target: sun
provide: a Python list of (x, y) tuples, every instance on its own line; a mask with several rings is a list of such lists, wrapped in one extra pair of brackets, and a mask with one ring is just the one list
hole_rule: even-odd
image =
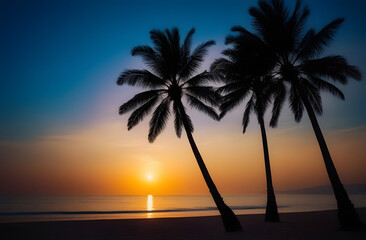
[(148, 174), (147, 176), (147, 180), (152, 181), (153, 177), (153, 175), (152, 174)]

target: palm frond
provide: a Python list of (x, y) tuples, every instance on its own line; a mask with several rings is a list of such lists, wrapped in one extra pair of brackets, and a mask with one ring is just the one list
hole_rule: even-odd
[(227, 94), (236, 90), (241, 89), (245, 90), (245, 89), (249, 90), (250, 88), (250, 84), (246, 84), (241, 81), (233, 81), (226, 84), (225, 85), (218, 88), (217, 89), (216, 91), (220, 94)]
[(259, 96), (262, 102), (263, 109), (266, 110), (268, 106), (268, 105), (272, 103), (272, 97), (275, 95), (277, 79), (273, 78), (273, 76), (268, 75), (266, 76), (265, 76), (261, 79), (257, 79), (255, 82), (256, 86), (258, 86), (259, 87), (255, 87), (255, 94)]
[(235, 26), (231, 28), (231, 31), (238, 33), (239, 34), (234, 36), (232, 35), (228, 35), (225, 39), (225, 45), (229, 45), (230, 44), (236, 49), (245, 47), (249, 45), (249, 48), (251, 45), (258, 44), (263, 44), (263, 43), (259, 37), (240, 26)]
[[(186, 130), (190, 132), (191, 133), (193, 133), (194, 129), (193, 123), (192, 122), (190, 118), (185, 112), (183, 114), (179, 109), (178, 105), (175, 101), (173, 104), (173, 108), (175, 116), (174, 125), (177, 137), (181, 138), (182, 128), (184, 123), (183, 122), (183, 118), (186, 120), (187, 126)], [(184, 109), (184, 106), (183, 107)]]
[(185, 88), (185, 90), (191, 95), (197, 98), (206, 102), (212, 106), (218, 106), (220, 103), (221, 99), (221, 95), (217, 92), (215, 91), (213, 87), (207, 86), (190, 86)]
[(320, 78), (313, 76), (309, 77), (309, 78), (314, 86), (320, 90), (325, 91), (326, 91), (337, 97), (338, 97), (343, 100), (345, 99), (345, 97), (342, 91), (334, 85)]
[(296, 56), (293, 62), (295, 63), (298, 59), (302, 60), (299, 53), (305, 48), (314, 37), (316, 33), (315, 34), (315, 30), (311, 28), (306, 33), (302, 38), (297, 47), (296, 51), (295, 51), (297, 55)]
[(258, 117), (260, 116), (264, 117), (263, 116), (266, 110), (271, 102), (271, 99), (269, 98), (262, 98), (264, 97), (258, 94), (259, 93), (254, 93), (255, 97), (255, 103), (254, 108), (255, 112)]
[(164, 59), (169, 56), (170, 52), (169, 53), (170, 47), (170, 45), (168, 40), (166, 36), (163, 31), (154, 29), (150, 31), (150, 37), (154, 44), (154, 47), (158, 54)]
[(295, 7), (291, 16), (288, 20), (286, 26), (287, 32), (290, 39), (291, 47), (292, 51), (297, 46), (300, 40), (300, 37), (306, 21), (310, 13), (310, 11), (308, 7), (303, 5), (301, 0), (297, 0), (296, 3)]
[(272, 112), (272, 116), (270, 122), (270, 126), (274, 128), (275, 127), (277, 127), (279, 117), (284, 103), (286, 99), (287, 94), (286, 93), (286, 87), (283, 82), (283, 81), (279, 80), (281, 81), (276, 81), (278, 82), (273, 85), (273, 95), (274, 99)]
[(180, 36), (179, 31), (177, 27), (173, 27), (171, 30), (167, 29), (165, 30), (165, 34), (167, 35), (173, 50), (177, 50), (180, 49)]
[(165, 33), (169, 41), (169, 48), (170, 46), (169, 53), (169, 58), (167, 55), (166, 61), (169, 71), (169, 75), (173, 77), (174, 76), (175, 77), (179, 70), (181, 61), (181, 53), (180, 48), (181, 50), (180, 41), (180, 35), (178, 29), (174, 26), (171, 30), (167, 29), (166, 28)]
[(358, 68), (354, 66), (348, 64), (346, 59), (341, 56), (335, 55), (337, 56), (329, 56), (317, 59), (305, 61), (303, 63), (300, 67), (303, 72), (307, 75), (313, 76), (326, 77), (330, 78), (343, 84), (346, 84), (348, 80), (348, 77), (358, 80), (362, 79), (361, 78), (361, 74)]
[(237, 90), (232, 92), (224, 96), (223, 95), (222, 102), (219, 108), (221, 112), (220, 115), (220, 119), (226, 115), (226, 113), (230, 111), (240, 104), (242, 102), (249, 92), (250, 91), (248, 91), (244, 89), (239, 89)]
[(162, 89), (156, 89), (158, 90), (153, 90), (142, 92), (138, 94), (137, 94), (131, 99), (122, 105), (121, 105), (119, 109), (119, 113), (120, 115), (124, 114), (142, 104), (157, 96), (162, 92), (166, 90)]
[(176, 74), (177, 72), (177, 56), (175, 60), (174, 57), (174, 50), (172, 50), (172, 48), (170, 40), (169, 40), (166, 32), (169, 32), (169, 30), (165, 30), (164, 32), (159, 30), (151, 30), (150, 33), (150, 37), (154, 44), (154, 48), (157, 53), (158, 53), (160, 60), (160, 71), (159, 73), (162, 78), (167, 80), (168, 81), (171, 79), (172, 75)]
[(192, 28), (188, 33), (185, 38), (181, 49), (183, 50), (181, 51), (187, 54), (186, 56), (188, 56), (190, 54), (191, 50), (192, 41), (192, 37), (195, 32), (195, 28)]
[(264, 36), (265, 34), (265, 27), (267, 22), (267, 18), (258, 8), (254, 7), (250, 7), (249, 9), (249, 13), (253, 18), (253, 19), (252, 23), (256, 31), (260, 36)]
[[(225, 43), (234, 46), (231, 48), (226, 49), (221, 53), (226, 56), (230, 60), (225, 62), (221, 60), (220, 61), (226, 64), (226, 68), (230, 67), (232, 71), (243, 74), (260, 76), (265, 74), (272, 69), (276, 61), (275, 56), (272, 50), (257, 36), (249, 32), (245, 29), (239, 26), (231, 28), (240, 34), (233, 36), (228, 36)], [(226, 69), (225, 72), (221, 71), (227, 75), (230, 73), (229, 69)], [(227, 65), (228, 62), (232, 62), (232, 65)], [(218, 63), (215, 63), (216, 66)]]
[(253, 82), (253, 84), (252, 91), (256, 101), (254, 106), (256, 111), (257, 115), (263, 117), (264, 114), (269, 105), (272, 103), (272, 95), (274, 95), (275, 85), (273, 78), (270, 76), (265, 76), (261, 78), (255, 78)]
[[(195, 32), (195, 28), (192, 28), (188, 33), (185, 38), (183, 43), (180, 49), (180, 65), (179, 69), (180, 69), (179, 75), (183, 78), (186, 78), (187, 76), (188, 69), (185, 69), (184, 66), (188, 66), (187, 65), (190, 59), (191, 50), (192, 42), (192, 37)], [(186, 70), (187, 72), (185, 72)]]
[[(239, 60), (241, 56), (239, 51), (237, 49), (229, 48), (228, 48), (222, 51), (223, 56), (224, 55), (228, 58), (229, 58), (230, 61), (234, 62), (238, 61), (238, 58)], [(233, 41), (235, 41), (234, 39)]]
[[(185, 112), (184, 107), (180, 101), (182, 96), (187, 96), (191, 106), (199, 110), (204, 112), (213, 118), (219, 121), (219, 117), (215, 111), (210, 105), (217, 106), (221, 97), (212, 87), (202, 85), (211, 82), (219, 82), (222, 76), (218, 73), (209, 72), (205, 71), (194, 76), (193, 75), (203, 61), (208, 52), (208, 48), (216, 43), (213, 41), (204, 42), (191, 51), (192, 43), (192, 37), (195, 31), (194, 27), (189, 31), (181, 46), (179, 30), (175, 27), (162, 31), (154, 29), (150, 31), (150, 37), (153, 43), (152, 47), (145, 45), (134, 47), (131, 52), (133, 56), (141, 56), (144, 62), (151, 71), (147, 70), (128, 69), (121, 73), (117, 81), (118, 85), (127, 85), (143, 87), (149, 90), (138, 94), (121, 106), (119, 110), (121, 115), (131, 110), (134, 110), (128, 120), (128, 129), (130, 130), (142, 120), (152, 109), (162, 94), (166, 98), (154, 109), (149, 125), (149, 130), (148, 141), (153, 142), (163, 129), (170, 114), (170, 102), (173, 101), (173, 108), (175, 117), (174, 124), (177, 136), (181, 137), (183, 125), (187, 132), (193, 132), (193, 125), (191, 119)], [(175, 102), (179, 101), (179, 107)]]
[(187, 130), (191, 132), (192, 134), (194, 130), (193, 122), (192, 124), (192, 122), (189, 116), (189, 115), (186, 114), (185, 117), (186, 115), (185, 119), (186, 117), (187, 125)]
[(156, 51), (152, 48), (149, 46), (136, 46), (138, 47), (134, 47), (131, 51), (132, 56), (141, 56), (145, 64), (146, 64), (157, 73), (160, 74), (161, 74), (161, 61), (160, 57)]
[(176, 102), (173, 102), (173, 111), (175, 116), (174, 123), (175, 131), (178, 138), (182, 137), (181, 136), (183, 124), (182, 117)]
[(191, 57), (197, 59), (195, 60), (203, 61), (203, 57), (208, 53), (208, 47), (215, 45), (215, 41), (211, 40), (209, 41), (207, 41), (197, 46), (192, 53)]
[(302, 81), (302, 90), (310, 103), (314, 111), (315, 112), (320, 115), (323, 113), (322, 101), (319, 90), (314, 86), (306, 79), (303, 78)]
[(295, 119), (296, 122), (300, 122), (302, 118), (303, 114), (304, 107), (299, 93), (297, 88), (291, 85), (289, 97), (289, 102), (292, 113), (293, 112)]
[(220, 120), (219, 116), (218, 115), (214, 109), (212, 107), (208, 106), (195, 97), (191, 95), (187, 94), (186, 94), (188, 101), (188, 102), (190, 105), (192, 107), (200, 111), (205, 113), (209, 116), (215, 120)]
[[(243, 35), (246, 36), (251, 36), (253, 38), (258, 38), (257, 36), (252, 33), (241, 26), (237, 25), (235, 27), (234, 25), (231, 29), (231, 31), (235, 32), (239, 32), (243, 37)], [(224, 43), (227, 44), (232, 43), (230, 42), (228, 43)]]
[(183, 64), (182, 69), (179, 74), (182, 79), (188, 78), (190, 76), (196, 71), (203, 61), (208, 52), (208, 48), (213, 45), (215, 45), (215, 41), (210, 40), (199, 45), (194, 49), (192, 53), (188, 58), (184, 65)]
[(160, 78), (149, 71), (147, 70), (140, 70), (134, 69), (132, 70), (127, 70), (123, 72), (122, 73), (119, 77), (117, 81), (118, 86), (119, 85), (123, 85), (125, 84), (133, 86), (138, 86), (146, 88), (153, 88), (160, 87), (165, 85), (165, 81)]
[(128, 129), (129, 130), (130, 130), (135, 126), (141, 121), (142, 121), (145, 116), (149, 113), (158, 100), (159, 98), (159, 96), (155, 96), (155, 97), (151, 99), (146, 103), (135, 110), (133, 111), (128, 120), (128, 125), (127, 123)]
[(253, 103), (253, 97), (252, 96), (246, 105), (246, 106), (243, 116), (242, 123), (243, 129), (243, 133), (245, 133), (248, 125), (248, 123), (249, 125), (250, 115), (253, 109), (254, 104)]
[(187, 85), (188, 86), (197, 86), (205, 83), (212, 82), (218, 82), (221, 80), (221, 76), (217, 73), (204, 71), (205, 72), (200, 73), (185, 81), (181, 86)]
[(148, 139), (150, 143), (154, 142), (156, 138), (166, 126), (166, 123), (169, 116), (170, 112), (169, 106), (170, 102), (169, 98), (167, 96), (158, 106), (154, 111), (151, 119), (149, 123), (150, 128), (149, 131)]
[(330, 42), (333, 38), (338, 28), (340, 27), (344, 20), (343, 18), (337, 18), (324, 27), (324, 28), (317, 33), (310, 39), (307, 42), (303, 48), (298, 51), (297, 57), (298, 59), (302, 59), (304, 60), (312, 58), (322, 53), (324, 47), (329, 45)]
[(211, 65), (210, 68), (210, 72), (212, 73), (219, 74), (220, 78), (218, 78), (222, 81), (225, 81), (226, 79), (226, 75), (227, 75), (232, 72), (233, 72), (234, 64), (235, 63), (225, 58), (218, 58), (220, 59), (216, 59)]
[(270, 4), (264, 1), (258, 1), (259, 8), (253, 7), (249, 9), (249, 13), (253, 18), (252, 22), (256, 31), (265, 43), (272, 47), (272, 49), (281, 55), (285, 52), (289, 42), (287, 28), (286, 30), (286, 25), (288, 18), (289, 13), (287, 9), (286, 9), (282, 0), (272, 0)]

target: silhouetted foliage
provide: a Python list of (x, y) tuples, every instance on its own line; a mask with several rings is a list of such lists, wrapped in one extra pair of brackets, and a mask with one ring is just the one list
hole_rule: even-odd
[[(189, 32), (182, 45), (180, 43), (180, 39), (179, 32), (177, 28), (163, 32), (158, 30), (153, 30), (149, 33), (154, 44), (154, 48), (147, 46), (138, 46), (132, 49), (132, 56), (141, 56), (152, 71), (132, 69), (124, 71), (120, 76), (116, 82), (120, 85), (127, 84), (133, 86), (138, 86), (143, 88), (152, 89), (138, 94), (120, 107), (119, 113), (123, 114), (129, 111), (134, 110), (128, 121), (128, 129), (130, 130), (141, 121), (146, 115), (150, 113), (155, 105), (160, 102), (153, 112), (152, 118), (150, 121), (149, 141), (152, 143), (165, 127), (167, 120), (170, 115), (171, 102), (180, 101), (183, 96), (187, 96), (190, 106), (206, 113), (213, 118), (218, 120), (218, 116), (212, 106), (216, 106), (220, 100), (220, 96), (214, 91), (213, 87), (204, 85), (203, 84), (217, 80), (217, 75), (205, 72), (192, 76), (203, 61), (204, 57), (207, 52), (207, 48), (214, 45), (214, 41), (209, 41), (202, 44), (197, 47), (191, 52), (191, 39), (194, 32), (194, 28)], [(183, 122), (180, 120), (175, 120), (175, 126), (177, 135), (179, 138)], [(173, 107), (173, 111), (176, 119), (182, 117), (177, 107)], [(188, 115), (186, 115), (189, 126), (189, 131), (193, 133), (193, 125)]]
[(266, 134), (263, 116), (267, 108), (271, 102), (271, 98), (276, 95), (279, 89), (278, 83), (273, 81), (273, 77), (269, 75), (270, 71), (275, 65), (275, 55), (260, 38), (239, 26), (236, 26), (231, 29), (237, 35), (231, 35), (227, 36), (225, 43), (232, 46), (224, 50), (223, 54), (226, 58), (217, 59), (211, 66), (211, 72), (221, 75), (225, 85), (219, 88), (218, 92), (224, 95), (220, 107), (221, 112), (220, 117), (222, 117), (229, 111), (233, 109), (241, 103), (245, 98), (249, 98), (244, 111), (242, 122), (244, 134), (249, 123), (250, 115), (253, 111), (257, 116), (258, 122), (261, 128), (265, 164), (267, 183), (267, 204), (265, 220), (273, 222), (279, 221), (278, 210), (272, 183), (267, 139)]
[(154, 110), (149, 124), (150, 128), (148, 136), (149, 142), (154, 142), (156, 138), (162, 131), (165, 127), (168, 119), (172, 111), (174, 115), (174, 124), (177, 137), (181, 137), (182, 128), (184, 128), (197, 161), (212, 196), (221, 214), (225, 227), (227, 231), (241, 231), (241, 225), (232, 211), (224, 202), (211, 178), (195, 143), (192, 134), (194, 129), (191, 119), (186, 113), (185, 108), (182, 102), (182, 97), (186, 98), (190, 106), (206, 114), (216, 120), (220, 118), (213, 107), (218, 106), (221, 96), (215, 91), (213, 87), (205, 84), (220, 80), (216, 74), (205, 71), (195, 75), (206, 55), (209, 47), (216, 43), (213, 41), (208, 41), (201, 44), (191, 51), (192, 37), (195, 31), (191, 29), (181, 45), (179, 32), (177, 28), (172, 28), (171, 30), (167, 29), (165, 31), (155, 30), (150, 31), (150, 37), (154, 45), (153, 47), (147, 46), (138, 46), (132, 49), (132, 56), (141, 56), (146, 64), (151, 70), (125, 70), (120, 76), (116, 82), (120, 85), (129, 84), (127, 85), (138, 86), (149, 90), (138, 94), (120, 107), (119, 113), (124, 114), (134, 109), (128, 120), (128, 131), (141, 121), (150, 113), (156, 104), (159, 104)]
[(326, 91), (344, 100), (344, 94), (334, 85), (329, 80), (345, 84), (349, 78), (360, 80), (361, 74), (357, 67), (348, 64), (345, 58), (337, 55), (321, 57), (324, 48), (330, 44), (337, 30), (345, 19), (341, 18), (333, 20), (319, 31), (311, 28), (304, 33), (304, 27), (310, 13), (308, 7), (298, 0), (293, 11), (289, 11), (282, 0), (258, 1), (258, 7), (251, 7), (249, 12), (253, 19), (253, 25), (257, 35), (276, 57), (276, 64), (271, 74), (279, 84), (278, 85), (281, 89), (275, 98), (270, 125), (276, 126), (281, 109), (286, 98), (288, 97), (291, 110), (295, 117), (296, 122), (300, 122), (305, 108), (309, 116), (321, 150), (329, 177), (337, 200), (340, 223), (343, 229), (354, 229), (362, 226), (359, 218), (338, 176), (316, 117), (316, 114), (322, 114), (323, 110), (320, 92)]

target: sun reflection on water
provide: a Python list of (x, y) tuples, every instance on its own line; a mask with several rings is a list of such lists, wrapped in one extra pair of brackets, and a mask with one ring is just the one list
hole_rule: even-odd
[[(147, 211), (152, 211), (153, 209), (153, 195), (148, 195), (147, 198)], [(147, 214), (147, 218), (151, 218), (152, 217), (152, 213), (150, 212), (148, 213)]]

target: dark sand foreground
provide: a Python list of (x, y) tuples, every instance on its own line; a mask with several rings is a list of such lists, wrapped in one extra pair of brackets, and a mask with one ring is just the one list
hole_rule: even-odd
[[(242, 224), (244, 231), (235, 233), (225, 233), (220, 216), (179, 218), (143, 219), (121, 220), (100, 220), (45, 222), (13, 223), (0, 224), (0, 239), (100, 239), (187, 239), (191, 240), (240, 239), (305, 239), (314, 240), (319, 239), (323, 240), (346, 239), (366, 239), (366, 231), (356, 232), (343, 232), (338, 230), (337, 214), (335, 210), (329, 211), (298, 213), (287, 213), (281, 214), (281, 223), (263, 223), (264, 216), (259, 214), (257, 215), (240, 215), (239, 218)], [(358, 212), (363, 222), (366, 223), (366, 208), (360, 208)]]

